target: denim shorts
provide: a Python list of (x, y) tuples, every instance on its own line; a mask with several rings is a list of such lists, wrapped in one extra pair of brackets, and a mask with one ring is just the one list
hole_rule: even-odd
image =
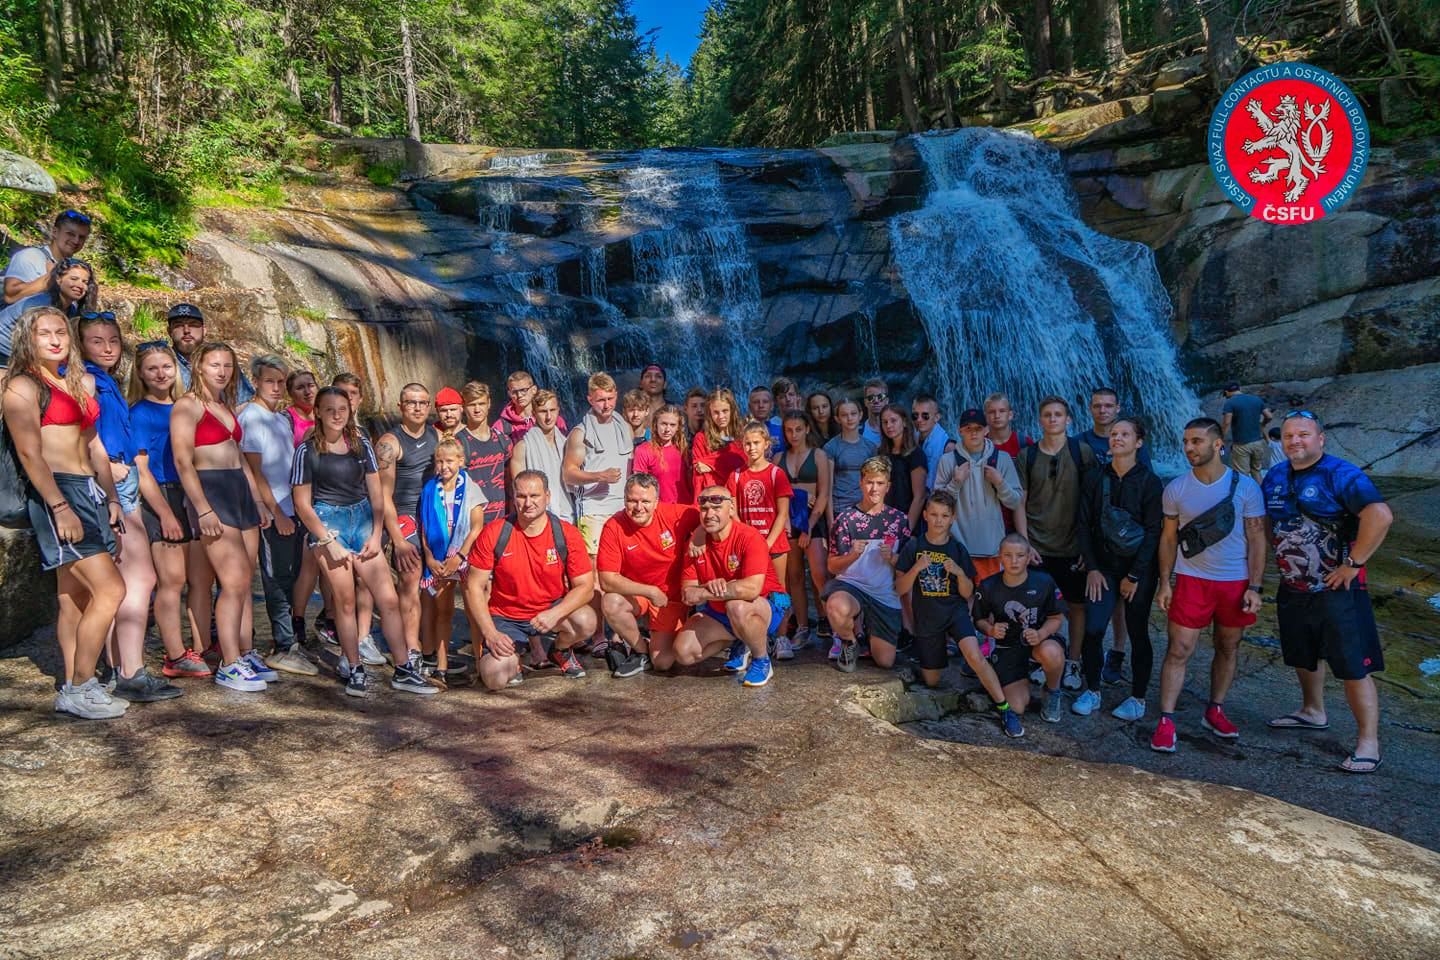
[[(313, 507), (320, 520), (345, 548), (352, 553), (359, 553), (373, 532), (373, 514), (369, 500), (347, 505), (335, 505), (314, 501)], [(313, 535), (309, 538), (311, 547), (316, 546)]]
[(140, 496), (138, 480), (138, 469), (131, 463), (129, 471), (125, 478), (116, 483), (117, 492), (123, 513), (127, 515), (134, 513), (140, 506)]

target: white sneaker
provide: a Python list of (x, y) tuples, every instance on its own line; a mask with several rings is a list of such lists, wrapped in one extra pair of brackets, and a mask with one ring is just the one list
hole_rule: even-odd
[(359, 641), (359, 652), (362, 663), (366, 665), (376, 666), (388, 664), (387, 658), (381, 651), (372, 636), (367, 634)]
[(792, 651), (796, 651), (804, 649), (812, 643), (813, 639), (813, 634), (811, 630), (808, 626), (803, 626), (798, 628), (791, 642)]
[(337, 661), (336, 672), (341, 679), (348, 679), (351, 672), (351, 666), (345, 654), (341, 653)]
[(1082, 716), (1088, 716), (1101, 706), (1101, 698), (1099, 692), (1087, 690), (1074, 700), (1071, 706), (1072, 713)]
[(1112, 715), (1119, 719), (1126, 721), (1136, 721), (1142, 719), (1146, 712), (1146, 701), (1132, 696), (1124, 701), (1112, 711)]
[(837, 635), (834, 639), (828, 655), (828, 659), (837, 661), (840, 657), (842, 646), (842, 641)]
[(118, 718), (125, 713), (129, 705), (127, 701), (112, 697), (98, 680), (92, 678), (78, 688), (67, 682), (57, 694), (54, 709), (80, 718), (93, 720)]
[(1038, 666), (1029, 674), (1029, 679), (1031, 683), (1040, 685), (1043, 687), (1045, 683), (1045, 671), (1043, 666)]
[(268, 665), (258, 651), (252, 648), (241, 655), (240, 659), (246, 663), (258, 679), (268, 682), (279, 681), (279, 674), (275, 669)]
[(789, 660), (794, 659), (795, 655), (791, 640), (787, 637), (782, 635), (776, 638), (774, 654), (775, 659), (780, 660)]
[(1084, 687), (1084, 683), (1081, 671), (1081, 665), (1079, 661), (1067, 660), (1062, 678), (1062, 689), (1076, 691), (1080, 690)]
[(215, 673), (215, 683), (225, 688), (241, 692), (264, 692), (268, 684), (257, 676), (243, 657), (230, 664), (219, 667)]

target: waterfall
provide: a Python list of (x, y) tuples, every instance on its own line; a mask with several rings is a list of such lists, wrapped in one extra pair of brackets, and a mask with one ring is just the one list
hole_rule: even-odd
[(1051, 393), (1070, 401), (1078, 428), (1089, 426), (1088, 405), (1091, 388), (1105, 384), (1118, 391), (1123, 409), (1144, 417), (1156, 459), (1176, 463), (1183, 424), (1198, 412), (1198, 402), (1183, 380), (1168, 328), (1173, 309), (1147, 246), (1104, 236), (1083, 223), (1059, 152), (1025, 134), (970, 127), (953, 133), (918, 136), (915, 142), (927, 173), (928, 195), (922, 209), (893, 217), (889, 224), (894, 259), (928, 336), (939, 400), (951, 424), (963, 407), (980, 406), (986, 394), (996, 389), (1010, 394), (1019, 427), (1036, 434), (1038, 400)]
[(709, 385), (719, 382), (731, 384), (738, 393), (764, 381), (769, 365), (765, 352), (766, 339), (757, 270), (748, 250), (744, 227), (732, 214), (723, 194), (718, 166), (714, 162), (687, 157), (678, 161), (653, 151), (643, 155), (641, 164), (625, 172), (622, 183), (622, 214), (626, 218), (650, 227), (630, 238), (636, 281), (651, 286), (656, 307), (670, 323), (663, 341), (666, 351), (664, 358), (672, 383)]
[(489, 170), (527, 170), (539, 168), (544, 164), (547, 154), (542, 152), (522, 155), (504, 155), (492, 157), (489, 163)]

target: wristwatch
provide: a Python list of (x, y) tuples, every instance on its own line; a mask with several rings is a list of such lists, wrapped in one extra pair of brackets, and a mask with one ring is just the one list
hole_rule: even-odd
[(1249, 584), (1247, 589), (1254, 592), (1258, 594), (1263, 594), (1263, 584)]

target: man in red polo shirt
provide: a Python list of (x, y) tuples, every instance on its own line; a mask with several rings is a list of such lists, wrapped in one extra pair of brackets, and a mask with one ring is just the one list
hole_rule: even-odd
[[(609, 518), (602, 529), (596, 560), (604, 617), (621, 642), (606, 652), (613, 676), (621, 679), (642, 673), (648, 660), (657, 669), (666, 670), (675, 663), (674, 636), (689, 614), (689, 609), (681, 600), (681, 578), (689, 542), (701, 519), (694, 506), (659, 503), (658, 478), (644, 472), (631, 475), (626, 482), (623, 510)], [(641, 619), (648, 620), (649, 642), (640, 635)]]
[(536, 640), (565, 677), (580, 678), (586, 675), (570, 648), (595, 630), (595, 616), (589, 605), (595, 580), (583, 538), (577, 528), (548, 513), (550, 498), (547, 477), (540, 471), (525, 470), (514, 479), (516, 513), (487, 522), (468, 557), (470, 571), (465, 584), (466, 609), (483, 642), (484, 651), (479, 660), (479, 673), (485, 686), (493, 691), (521, 682), (521, 654)]
[(682, 576), (681, 601), (699, 607), (676, 636), (674, 643), (675, 662), (685, 665), (698, 663), (730, 646), (730, 656), (725, 668), (737, 673), (745, 686), (762, 686), (770, 680), (773, 672), (767, 648), (767, 637), (776, 632), (791, 604), (776, 576), (764, 535), (737, 520), (734, 498), (724, 485), (714, 484), (704, 488), (698, 498), (701, 525), (705, 530), (704, 545), (698, 556), (687, 556)]

